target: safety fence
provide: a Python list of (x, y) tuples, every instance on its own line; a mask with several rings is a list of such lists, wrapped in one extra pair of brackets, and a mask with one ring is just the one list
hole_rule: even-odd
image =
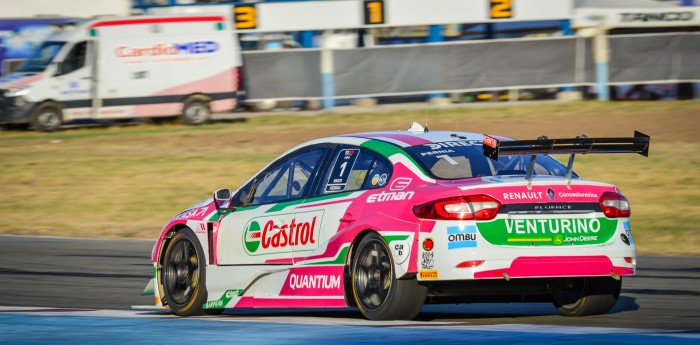
[[(242, 56), (248, 100), (319, 99), (325, 97), (350, 98), (449, 92), (460, 92), (592, 85), (596, 83), (596, 65), (593, 59), (592, 38), (567, 36), (563, 37), (457, 42), (332, 50), (332, 71), (328, 77), (321, 73), (322, 49), (310, 49), (246, 52)], [(700, 81), (700, 33), (673, 33), (669, 34), (624, 35), (608, 37), (610, 49), (609, 84), (628, 84), (692, 82)], [(325, 76), (330, 88), (322, 83)]]

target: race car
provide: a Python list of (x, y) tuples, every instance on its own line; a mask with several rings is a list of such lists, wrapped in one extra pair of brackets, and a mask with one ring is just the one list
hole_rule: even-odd
[[(625, 138), (585, 138), (514, 140), (495, 136), (447, 131), (431, 131), (415, 122), (408, 131), (376, 132), (343, 135), (313, 140), (291, 149), (260, 170), (238, 190), (223, 189), (167, 221), (153, 249), (154, 276), (152, 281), (156, 306), (182, 316), (220, 313), (226, 309), (249, 308), (319, 308), (356, 307), (369, 320), (413, 319), (426, 303), (455, 303), (535, 301), (553, 302), (562, 315), (576, 316), (606, 313), (614, 306), (620, 294), (622, 277), (635, 274), (636, 254), (630, 226), (630, 206), (624, 195), (614, 185), (584, 180), (572, 171), (575, 154), (632, 153), (648, 156), (650, 137), (640, 132)], [(563, 165), (549, 154), (569, 154), (568, 165)]]

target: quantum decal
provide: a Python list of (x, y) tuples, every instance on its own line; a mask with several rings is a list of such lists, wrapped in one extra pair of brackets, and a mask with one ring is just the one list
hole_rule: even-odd
[(339, 289), (341, 285), (341, 280), (339, 275), (310, 275), (304, 274), (300, 275), (294, 274), (289, 275), (289, 286), (292, 290), (299, 289)]
[(344, 290), (342, 276), (344, 273), (344, 268), (342, 264), (341, 265), (291, 268), (289, 273), (280, 291), (280, 296), (343, 296)]
[(515, 246), (528, 246), (545, 245), (552, 246), (576, 244), (601, 244), (607, 242), (615, 234), (618, 220), (603, 218), (536, 218), (534, 219), (499, 219), (494, 221), (477, 223), (478, 230), (482, 237), (491, 244)]
[(287, 223), (279, 222), (280, 218), (285, 219), (284, 215), (279, 215), (274, 217), (261, 217), (252, 219), (246, 226), (243, 237), (245, 251), (251, 255), (263, 255), (290, 252), (293, 248), (297, 251), (309, 251), (315, 249), (317, 246), (319, 231), (318, 227), (321, 221), (323, 211), (312, 211), (286, 215), (291, 216), (291, 220)]
[(477, 228), (473, 224), (468, 226), (453, 226), (447, 227), (448, 239), (448, 250), (451, 250), (461, 248), (473, 248), (477, 247), (477, 242), (476, 238)]

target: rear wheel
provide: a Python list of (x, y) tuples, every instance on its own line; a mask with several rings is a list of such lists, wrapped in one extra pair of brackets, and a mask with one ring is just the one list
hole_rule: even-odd
[(181, 316), (187, 316), (200, 315), (204, 313), (202, 306), (207, 301), (207, 292), (204, 285), (205, 279), (205, 259), (202, 248), (193, 232), (189, 229), (182, 229), (170, 241), (164, 254), (162, 274), (162, 284), (164, 288), (164, 293), (168, 304), (174, 313)]
[(393, 259), (383, 238), (376, 233), (370, 233), (359, 242), (352, 263), (352, 288), (355, 301), (363, 315), (369, 320), (392, 320), (401, 319), (406, 320), (413, 319), (420, 311), (424, 303), (427, 292), (427, 288), (418, 284), (415, 278), (407, 280), (397, 280), (395, 276)]
[(38, 106), (32, 111), (31, 118), (31, 123), (33, 128), (38, 131), (47, 132), (51, 132), (60, 129), (62, 122), (62, 109), (57, 105), (49, 102), (50, 103), (45, 103)]
[(610, 277), (589, 277), (587, 278), (572, 278), (567, 281), (567, 289), (559, 293), (553, 295), (554, 304), (562, 315), (567, 316), (581, 316), (603, 314), (611, 310), (618, 300), (621, 289), (621, 279), (617, 280)]
[(209, 121), (211, 114), (209, 104), (206, 100), (194, 98), (185, 102), (182, 113), (181, 118), (184, 123), (190, 125), (200, 125), (205, 123)]

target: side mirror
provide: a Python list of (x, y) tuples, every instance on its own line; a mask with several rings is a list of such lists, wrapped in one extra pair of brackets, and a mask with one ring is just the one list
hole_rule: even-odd
[(221, 205), (222, 205), (226, 202), (228, 202), (231, 197), (231, 190), (227, 188), (221, 188), (223, 189), (216, 190), (213, 195), (214, 202), (217, 210), (219, 210)]

